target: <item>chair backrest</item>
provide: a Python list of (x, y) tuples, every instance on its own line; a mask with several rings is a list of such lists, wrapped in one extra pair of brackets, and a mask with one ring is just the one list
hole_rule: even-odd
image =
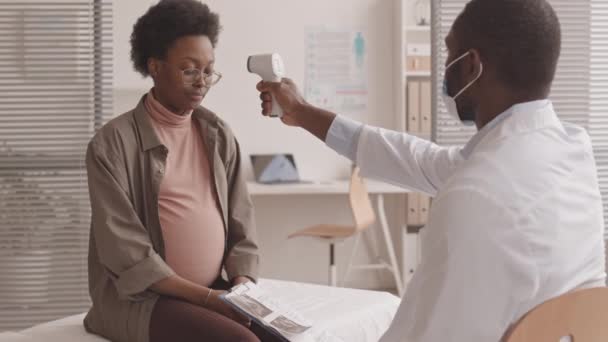
[(608, 342), (608, 288), (593, 288), (569, 293), (548, 301), (536, 307), (523, 317), (513, 328), (503, 341), (507, 342), (559, 342), (562, 337), (569, 336), (573, 342)]
[(359, 168), (355, 167), (351, 175), (349, 196), (350, 198), (350, 203), (355, 223), (356, 229), (359, 231), (367, 228), (374, 223), (376, 218), (374, 210), (372, 206), (366, 186), (363, 180), (359, 175)]

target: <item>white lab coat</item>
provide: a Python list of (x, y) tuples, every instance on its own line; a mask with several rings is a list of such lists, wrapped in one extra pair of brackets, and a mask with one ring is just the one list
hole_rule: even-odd
[(415, 273), (391, 326), (381, 342), (483, 342), (498, 341), (510, 326), (536, 305), (577, 288), (605, 285), (604, 231), (603, 210), (590, 138), (584, 129), (560, 122), (549, 101), (516, 105), (511, 110), (511, 115), (485, 133), (466, 156), (461, 148), (447, 148), (401, 133), (368, 127), (361, 129), (356, 151), (356, 161), (363, 175), (427, 193), (435, 197), (428, 223), (422, 233), (422, 261)]

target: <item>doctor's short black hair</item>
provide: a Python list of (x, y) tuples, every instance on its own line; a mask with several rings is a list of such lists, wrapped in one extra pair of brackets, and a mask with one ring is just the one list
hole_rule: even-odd
[(150, 57), (161, 59), (166, 57), (167, 52), (174, 42), (183, 36), (198, 35), (203, 35), (208, 37), (215, 48), (221, 28), (218, 14), (210, 11), (208, 6), (196, 0), (162, 0), (150, 8), (135, 24), (130, 38), (131, 46), (131, 60), (136, 71), (147, 77), (149, 73), (147, 62)]
[(547, 0), (471, 0), (453, 24), (453, 33), (459, 47), (463, 51), (457, 51), (459, 55), (471, 49), (478, 49), (483, 63), (491, 65), (502, 83), (514, 91), (530, 91), (534, 92), (548, 90), (552, 84), (561, 50), (561, 32), (560, 23), (556, 13)]

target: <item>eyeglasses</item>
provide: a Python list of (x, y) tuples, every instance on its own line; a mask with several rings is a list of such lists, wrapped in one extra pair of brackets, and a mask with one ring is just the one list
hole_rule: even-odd
[(209, 73), (202, 72), (201, 70), (192, 68), (188, 68), (190, 69), (181, 70), (182, 76), (182, 80), (185, 85), (191, 85), (196, 83), (202, 80), (203, 84), (210, 87), (218, 83), (222, 77), (222, 74), (216, 71)]

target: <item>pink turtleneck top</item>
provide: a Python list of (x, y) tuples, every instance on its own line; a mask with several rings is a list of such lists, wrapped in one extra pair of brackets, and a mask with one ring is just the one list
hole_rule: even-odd
[(225, 244), (225, 231), (221, 211), (218, 204), (214, 182), (209, 162), (209, 158), (199, 126), (192, 118), (192, 111), (183, 115), (172, 113), (153, 97), (153, 88), (146, 97), (145, 106), (149, 114), (157, 135), (169, 151), (159, 194), (159, 213), (165, 247), (166, 262), (179, 276), (203, 286), (210, 286), (220, 274)]

